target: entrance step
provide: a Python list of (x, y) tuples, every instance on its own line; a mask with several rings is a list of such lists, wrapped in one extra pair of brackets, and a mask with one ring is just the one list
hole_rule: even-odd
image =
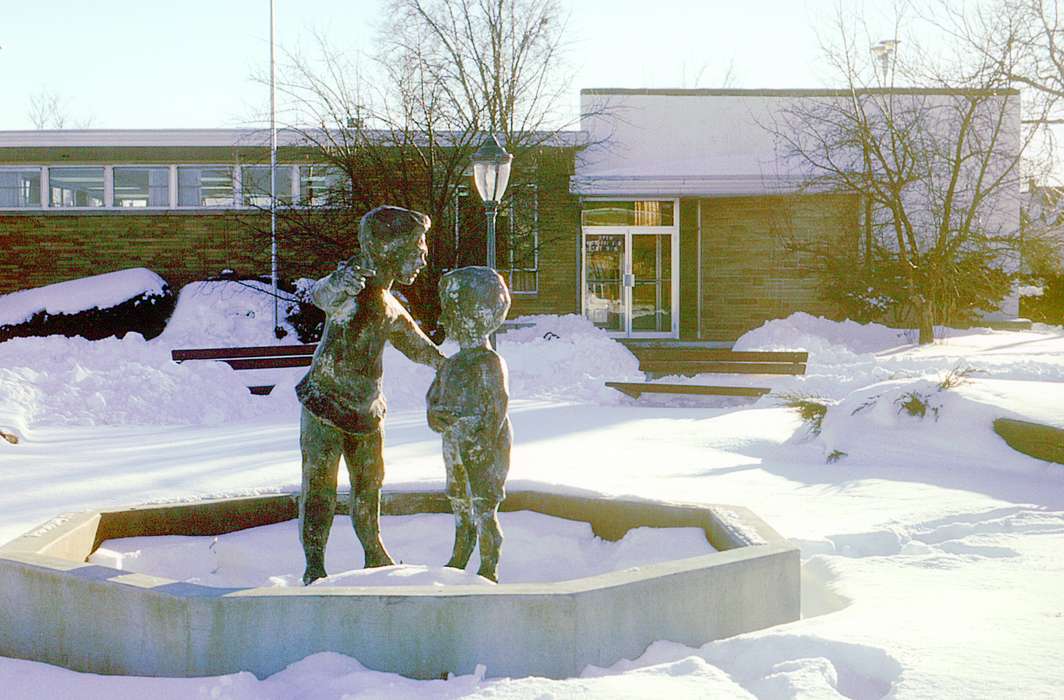
[(806, 372), (808, 352), (734, 351), (726, 349), (684, 346), (644, 345), (626, 344), (629, 350), (640, 360), (640, 371), (654, 375), (684, 375), (691, 376), (704, 373), (727, 374), (801, 375)]
[(682, 394), (693, 395), (759, 397), (769, 393), (772, 389), (761, 387), (723, 386), (627, 382), (605, 382), (605, 386), (612, 388), (636, 399), (645, 393)]

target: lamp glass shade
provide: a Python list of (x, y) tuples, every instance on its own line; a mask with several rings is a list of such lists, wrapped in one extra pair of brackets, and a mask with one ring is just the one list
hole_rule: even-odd
[(498, 143), (494, 136), (489, 136), (473, 156), (474, 180), (478, 193), (484, 202), (499, 202), (504, 195), (508, 182), (513, 156), (505, 151)]

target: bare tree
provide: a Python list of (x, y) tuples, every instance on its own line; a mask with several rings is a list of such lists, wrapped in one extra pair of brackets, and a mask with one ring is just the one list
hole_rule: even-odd
[[(804, 191), (853, 193), (865, 204), (863, 229), (856, 238), (862, 242), (863, 265), (850, 265), (857, 250), (845, 247), (828, 252), (826, 288), (862, 301), (893, 307), (916, 320), (920, 343), (932, 342), (934, 324), (964, 320), (973, 309), (991, 309), (1009, 291), (1019, 243), (1019, 217), (1001, 215), (1017, 209), (1023, 157), (1034, 139), (1037, 128), (1021, 128), (1019, 92), (1010, 88), (1000, 57), (974, 53), (929, 54), (908, 46), (909, 62), (897, 56), (879, 66), (869, 53), (872, 38), (859, 22), (839, 14), (834, 43), (824, 45), (826, 57), (846, 87), (831, 98), (795, 100), (768, 127), (776, 137), (784, 157), (801, 175)], [(919, 89), (898, 87), (899, 80), (923, 86)]]
[(56, 93), (47, 89), (42, 90), (30, 96), (29, 105), (27, 115), (34, 129), (90, 128), (95, 119), (91, 116), (76, 120), (70, 117), (66, 101)]
[[(353, 221), (367, 209), (386, 202), (421, 210), (433, 218), (429, 265), (406, 295), (416, 316), (431, 327), (438, 314), (437, 281), (444, 270), (463, 264), (484, 264), (483, 210), (468, 191), (470, 158), (487, 133), (495, 133), (514, 156), (516, 165), (507, 195), (519, 197), (526, 193), (541, 168), (552, 167), (560, 132), (568, 126), (564, 112), (568, 83), (562, 56), (564, 22), (557, 0), (392, 0), (373, 57), (361, 60), (334, 48), (321, 35), (311, 56), (287, 52), (278, 85), (290, 105), (285, 119), (317, 157), (344, 174), (343, 181), (321, 210), (285, 213), (285, 236), (301, 236), (304, 250), (316, 239), (351, 254)], [(517, 206), (507, 230), (519, 231), (531, 212)], [(499, 253), (508, 254), (519, 247), (502, 243)]]
[(1064, 98), (1064, 11), (1059, 0), (997, 0), (987, 3), (966, 3), (959, 0), (941, 0), (928, 15), (936, 27), (956, 39), (969, 51), (978, 55), (1014, 86), (1031, 90), (1030, 100), (1042, 94), (1057, 99)]

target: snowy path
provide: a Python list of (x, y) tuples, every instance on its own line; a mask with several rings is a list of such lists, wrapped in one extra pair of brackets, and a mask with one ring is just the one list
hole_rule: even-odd
[[(794, 624), (693, 649), (667, 643), (655, 644), (641, 659), (565, 681), (456, 679), (423, 684), (365, 670), (345, 657), (318, 654), (263, 682), (246, 674), (218, 679), (85, 678), (60, 669), (14, 660), (0, 659), (0, 686), (22, 696), (188, 697), (202, 692), (231, 697), (331, 697), (363, 691), (367, 696), (596, 697), (640, 696), (881, 697), (892, 690), (896, 697), (1054, 697), (1064, 685), (1064, 564), (1056, 554), (1064, 550), (1064, 479), (1038, 475), (1043, 465), (1003, 449), (987, 457), (1015, 461), (1014, 473), (967, 467), (966, 435), (930, 452), (921, 440), (891, 445), (887, 458), (825, 464), (822, 447), (791, 439), (804, 430), (792, 412), (777, 408), (734, 410), (572, 405), (517, 401), (512, 412), (517, 437), (510, 486), (587, 490), (691, 502), (746, 504), (803, 547), (806, 618)], [(62, 511), (156, 500), (296, 489), (298, 482), (297, 428), (288, 419), (201, 427), (40, 428), (15, 449), (0, 450), (0, 539), (6, 540)], [(388, 417), (388, 487), (419, 487), (443, 481), (436, 437), (426, 429), (419, 411), (399, 411)]]

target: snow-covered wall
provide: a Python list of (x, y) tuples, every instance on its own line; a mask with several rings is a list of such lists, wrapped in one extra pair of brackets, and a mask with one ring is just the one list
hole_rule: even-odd
[[(812, 172), (786, 155), (786, 149), (772, 133), (787, 129), (787, 110), (809, 101), (824, 103), (852, 99), (847, 92), (822, 90), (667, 90), (584, 89), (581, 93), (582, 128), (590, 145), (578, 155), (572, 189), (584, 195), (757, 195), (792, 189)], [(1020, 144), (1020, 104), (1018, 95), (997, 97), (985, 103), (989, 119), (1007, 99), (1002, 150), (1016, 152)], [(962, 96), (915, 89), (896, 96), (901, 103), (948, 107)], [(1018, 225), (1019, 177), (1016, 173), (1015, 198), (1001, 215)]]
[[(582, 196), (635, 196), (686, 197), (753, 196), (794, 192), (818, 174), (805, 160), (796, 157), (790, 138), (799, 139), (815, 119), (820, 106), (829, 115), (845, 115), (854, 96), (844, 91), (816, 90), (650, 90), (588, 89), (581, 92), (582, 128), (588, 135), (589, 146), (579, 154), (570, 190)], [(981, 94), (964, 147), (978, 151), (993, 132), (998, 131), (989, 168), (981, 168), (978, 158), (964, 158), (953, 219), (955, 224), (978, 189), (987, 190), (987, 183), (1000, 181), (976, 209), (976, 226), (991, 236), (1013, 236), (1019, 231), (1021, 174), (1016, 160), (1021, 141), (1020, 96), (1012, 90), (999, 94)], [(969, 96), (961, 92), (914, 89), (888, 93), (871, 91), (860, 98), (874, 125), (876, 109), (892, 108), (906, 125), (914, 149), (941, 171), (933, 178), (918, 178), (906, 186), (903, 196), (918, 235), (935, 236), (942, 213), (943, 192), (950, 181), (947, 160), (952, 156)], [(860, 172), (864, 164), (862, 152), (841, 147), (832, 151), (831, 160), (846, 171)], [(1015, 316), (1018, 310), (1016, 297), (1004, 301), (1000, 315)], [(1011, 272), (1019, 268), (1018, 256), (1006, 256), (999, 262)], [(802, 151), (816, 153), (816, 138), (802, 144)]]
[(793, 96), (793, 92), (776, 91), (632, 90), (589, 90), (581, 92), (582, 127), (591, 145), (578, 156), (573, 187), (583, 194), (764, 194), (768, 182), (789, 174), (780, 161), (771, 133), (762, 127)]

